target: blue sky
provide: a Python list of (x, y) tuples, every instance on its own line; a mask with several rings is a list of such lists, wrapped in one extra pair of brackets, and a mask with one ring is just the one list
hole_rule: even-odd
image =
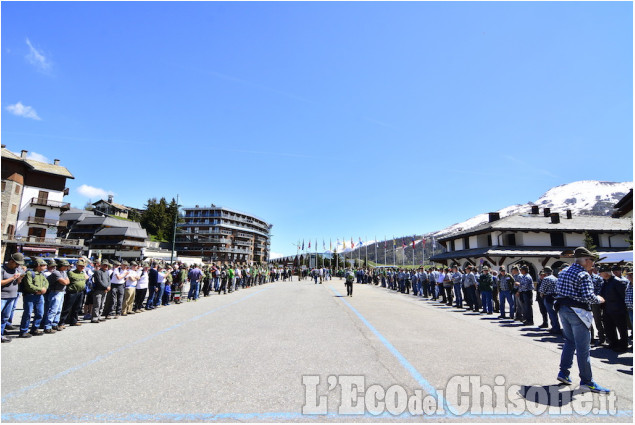
[(265, 3), (126, 3), (70, 3), (2, 2), (2, 23), (2, 143), (15, 152), (25, 149), (51, 161), (57, 157), (74, 175), (67, 198), (76, 208), (112, 192), (116, 202), (141, 208), (149, 197), (180, 197), (183, 206), (218, 204), (249, 212), (273, 223), (272, 253), (294, 254), (297, 239), (321, 239), (387, 237), (435, 231), (483, 212), (535, 200), (553, 186), (580, 180), (631, 181), (633, 177), (633, 49), (632, 2), (549, 2)]

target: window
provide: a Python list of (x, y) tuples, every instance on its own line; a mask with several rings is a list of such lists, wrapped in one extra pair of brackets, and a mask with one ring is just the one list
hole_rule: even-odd
[(487, 246), (492, 246), (492, 238), (491, 234), (488, 234), (487, 239)]
[(45, 216), (45, 210), (43, 209), (36, 209), (35, 212), (35, 217), (42, 218), (46, 217)]
[(48, 192), (44, 191), (39, 191), (38, 198), (38, 203), (42, 204), (46, 204), (48, 200)]
[(564, 233), (562, 232), (554, 232), (550, 233), (551, 242), (551, 246), (556, 247), (563, 247), (565, 246), (564, 239)]
[(600, 247), (600, 238), (598, 233), (589, 233), (593, 243), (596, 247)]
[(7, 234), (9, 237), (13, 237), (15, 231), (14, 229), (14, 225), (8, 225), (7, 228)]
[(31, 236), (39, 237), (40, 238), (44, 238), (46, 234), (46, 230), (42, 228), (38, 228), (30, 227), (28, 231), (28, 235)]
[(516, 246), (516, 235), (514, 234), (507, 234), (506, 236), (505, 234), (506, 246)]
[(17, 213), (17, 206), (16, 204), (12, 204), (11, 209), (11, 213), (13, 214)]
[(463, 240), (464, 249), (470, 249), (469, 237), (464, 237)]
[(15, 191), (14, 191), (16, 195), (19, 195), (20, 193), (21, 188), (20, 185), (16, 185), (15, 187)]
[(6, 188), (6, 183), (3, 179), (1, 186), (2, 192), (4, 192)]
[(451, 251), (455, 251), (456, 250), (455, 245), (455, 240), (451, 240), (450, 243), (450, 249)]

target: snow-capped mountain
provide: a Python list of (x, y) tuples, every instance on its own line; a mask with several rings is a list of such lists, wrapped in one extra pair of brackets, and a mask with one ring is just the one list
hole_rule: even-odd
[[(528, 213), (532, 205), (537, 205), (541, 208), (550, 208), (552, 212), (564, 213), (568, 208), (575, 215), (610, 215), (615, 204), (633, 188), (633, 182), (604, 182), (592, 181), (580, 181), (562, 185), (550, 189), (535, 202), (514, 205), (506, 207), (498, 211), (501, 218), (518, 213)], [(483, 213), (460, 223), (455, 224), (430, 235), (435, 237), (453, 233), (477, 226), (488, 221), (488, 213)]]

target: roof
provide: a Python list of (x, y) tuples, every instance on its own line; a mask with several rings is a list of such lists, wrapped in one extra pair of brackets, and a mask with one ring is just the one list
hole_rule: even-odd
[(543, 215), (518, 214), (502, 218), (493, 222), (485, 223), (476, 227), (442, 237), (437, 240), (442, 241), (495, 231), (569, 231), (571, 232), (598, 231), (606, 233), (617, 233), (630, 231), (632, 224), (631, 219), (614, 218), (607, 216), (575, 216), (571, 219), (567, 219), (565, 215), (560, 217), (560, 222), (555, 224), (551, 222), (551, 218)]
[(231, 212), (249, 217), (265, 223), (270, 229), (273, 225), (265, 220), (257, 216), (250, 214), (231, 208), (219, 206), (213, 206), (215, 205), (208, 207), (202, 206), (204, 207), (190, 207), (188, 208), (184, 207), (183, 210), (186, 211), (190, 210), (194, 211), (201, 210), (221, 210)]
[(104, 203), (112, 206), (120, 210), (130, 210), (133, 208), (125, 206), (124, 205), (112, 202), (109, 202), (103, 199), (93, 203), (92, 205), (96, 205), (100, 203)]
[(85, 210), (78, 209), (72, 208), (60, 214), (60, 220), (65, 221), (77, 221), (85, 219), (87, 217), (91, 217), (96, 216), (92, 212)]
[(105, 228), (100, 230), (95, 233), (95, 236), (123, 236), (137, 238), (141, 238), (145, 239), (148, 237), (145, 229), (136, 228), (120, 227), (115, 227), (113, 228)]
[(107, 227), (120, 228), (127, 228), (140, 229), (141, 227), (140, 223), (131, 221), (115, 219), (115, 218), (100, 216), (88, 216), (81, 221), (76, 224), (81, 225), (95, 225)]
[(2, 157), (22, 162), (26, 164), (30, 168), (36, 171), (44, 173), (62, 176), (67, 178), (74, 179), (74, 177), (67, 168), (59, 165), (45, 163), (31, 159), (24, 159), (14, 153), (3, 147), (1, 153)]

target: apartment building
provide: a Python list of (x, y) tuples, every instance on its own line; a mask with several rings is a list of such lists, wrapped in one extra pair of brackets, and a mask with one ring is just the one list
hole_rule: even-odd
[(179, 223), (176, 238), (176, 249), (179, 255), (194, 255), (202, 257), (206, 260), (223, 263), (234, 262), (244, 264), (251, 264), (265, 262), (269, 259), (270, 245), (270, 231), (273, 225), (255, 216), (224, 207), (218, 207), (214, 205), (201, 207), (197, 205), (193, 208), (184, 208), (184, 223)]

